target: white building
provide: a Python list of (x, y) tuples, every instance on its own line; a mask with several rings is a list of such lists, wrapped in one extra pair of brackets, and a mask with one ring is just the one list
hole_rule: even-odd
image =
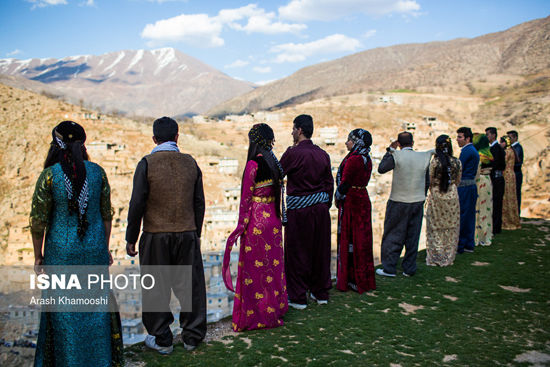
[(221, 173), (228, 174), (237, 174), (239, 165), (238, 159), (224, 158), (219, 161), (218, 167), (218, 171)]
[(406, 131), (416, 130), (417, 127), (415, 122), (409, 121), (403, 121), (402, 125), (402, 129)]
[(338, 136), (338, 127), (324, 127), (320, 129), (320, 138), (321, 136), (323, 142), (327, 145), (334, 145), (336, 144), (336, 140)]
[(234, 187), (230, 188), (224, 188), (224, 204), (228, 210), (233, 211), (237, 211), (239, 207), (240, 203), (241, 188), (239, 187)]

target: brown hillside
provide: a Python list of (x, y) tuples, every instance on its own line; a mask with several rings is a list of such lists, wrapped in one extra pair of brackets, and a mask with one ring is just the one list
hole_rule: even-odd
[[(51, 141), (51, 129), (59, 122), (68, 119), (81, 123), (87, 131), (86, 145), (91, 160), (101, 165), (106, 171), (112, 190), (112, 205), (115, 210), (111, 246), (115, 251), (115, 255), (122, 256), (125, 245), (124, 239), (128, 205), (131, 191), (133, 173), (138, 161), (154, 147), (151, 126), (120, 117), (104, 115), (97, 119), (97, 113), (42, 95), (0, 84), (0, 187), (0, 264), (12, 264), (19, 261), (28, 264), (32, 264), (32, 242), (27, 228), (32, 195), (35, 183), (42, 169), (44, 160)], [(185, 134), (181, 132), (179, 143), (181, 149), (194, 155), (202, 168), (205, 179), (205, 187), (206, 199), (211, 202), (217, 199), (217, 195), (222, 192), (221, 185), (225, 178), (209, 168), (207, 161), (208, 157), (220, 158), (229, 155), (230, 149), (214, 141)]]
[[(439, 87), (433, 86), (417, 92), (376, 94), (365, 92), (317, 99), (278, 110), (268, 122), (274, 128), (276, 139), (275, 153), (280, 156), (291, 143), (292, 118), (301, 113), (311, 113), (315, 122), (314, 141), (329, 152), (335, 170), (346, 153), (344, 145), (348, 131), (361, 126), (373, 132), (375, 167), (369, 191), (373, 206), (374, 250), (378, 252), (391, 174), (381, 175), (376, 174), (376, 159), (380, 158), (389, 142), (403, 129), (403, 122), (415, 122), (415, 147), (420, 150), (432, 148), (436, 135), (445, 133), (454, 138), (458, 126), (471, 126), (475, 132), (482, 132), (486, 126), (496, 126), (501, 133), (511, 129), (518, 130), (526, 153), (524, 195), (522, 216), (549, 218), (550, 214), (550, 150), (550, 70), (522, 77), (493, 76), (472, 82)], [(60, 121), (68, 118), (83, 124), (88, 132), (87, 144), (91, 159), (105, 168), (112, 187), (115, 218), (111, 246), (120, 258), (124, 253), (124, 232), (133, 171), (139, 159), (153, 148), (150, 125), (112, 116), (103, 116), (98, 121), (96, 113), (45, 96), (20, 90), (0, 84), (1, 105), (0, 114), (0, 192), (0, 263), (32, 262), (32, 251), (27, 226), (33, 187), (41, 170), (50, 139), (51, 128)], [(218, 226), (203, 230), (203, 249), (219, 249), (236, 223), (235, 210), (228, 207), (223, 189), (238, 188), (247, 148), (247, 132), (252, 124), (262, 118), (260, 112), (254, 116), (235, 117), (230, 120), (180, 124), (180, 148), (196, 156), (204, 175), (208, 215), (221, 221)], [(222, 174), (217, 165), (223, 156), (239, 160), (237, 174)], [(326, 145), (320, 135), (323, 127), (337, 128), (336, 146)], [(424, 120), (425, 115), (436, 117), (442, 124), (438, 127), (430, 127)], [(455, 156), (460, 151), (455, 144)], [(238, 202), (238, 192), (234, 200)]]
[(423, 44), (407, 44), (369, 50), (335, 60), (304, 68), (288, 77), (256, 89), (222, 104), (209, 111), (210, 115), (236, 114), (278, 108), (328, 96), (380, 90), (384, 91), (401, 88), (414, 89), (425, 87), (443, 86), (483, 79), (493, 75), (522, 75), (535, 73), (550, 66), (550, 17), (521, 24), (502, 32), (489, 34), (472, 39), (458, 39), (446, 42), (434, 42)]

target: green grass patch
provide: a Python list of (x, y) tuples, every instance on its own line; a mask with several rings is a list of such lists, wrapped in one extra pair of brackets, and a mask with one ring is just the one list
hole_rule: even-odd
[(485, 366), (508, 365), (529, 366), (535, 364), (525, 362), (538, 356), (543, 365), (550, 362), (550, 221), (526, 220), (521, 230), (507, 231), (496, 237), (492, 246), (476, 248), (475, 253), (458, 255), (453, 266), (442, 268), (425, 266), (425, 251), (418, 254), (418, 273), (409, 279), (399, 274), (396, 278), (377, 278), (377, 290), (366, 294), (332, 291), (329, 305), (321, 306), (311, 303), (305, 311), (290, 310), (285, 317), (285, 326), (276, 329), (247, 332), (227, 336), (222, 340), (203, 344), (193, 352), (186, 352), (181, 344), (176, 344), (173, 355), (163, 356), (147, 349), (141, 344), (126, 349), (127, 358), (134, 361), (143, 361), (148, 366), (272, 366), (276, 365), (315, 366), (440, 366)]

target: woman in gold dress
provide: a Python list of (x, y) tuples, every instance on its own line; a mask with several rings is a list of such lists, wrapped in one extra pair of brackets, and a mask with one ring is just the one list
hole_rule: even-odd
[(502, 229), (509, 230), (513, 230), (521, 228), (520, 220), (518, 212), (518, 209), (514, 168), (516, 157), (515, 151), (511, 148), (511, 142), (509, 136), (501, 137), (500, 143), (505, 151), (506, 155), (505, 159), (506, 167), (503, 173), (505, 181), (505, 191), (503, 200), (502, 221)]

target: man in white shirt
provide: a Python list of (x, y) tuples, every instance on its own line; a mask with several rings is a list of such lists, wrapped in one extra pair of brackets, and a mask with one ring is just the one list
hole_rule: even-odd
[[(434, 150), (423, 152), (417, 152), (412, 149), (414, 143), (413, 136), (410, 132), (403, 132), (398, 135), (398, 139), (389, 146), (385, 155), (379, 165), (378, 172), (382, 174), (393, 169), (393, 175), (391, 193), (387, 204), (384, 225), (384, 231), (381, 248), (382, 269), (377, 269), (376, 274), (384, 276), (395, 277), (397, 264), (404, 245), (405, 247), (405, 255), (401, 265), (405, 276), (411, 276), (415, 274), (417, 269), (416, 262), (420, 234), (423, 216), (423, 205), (426, 198), (426, 175), (428, 166)], [(399, 146), (401, 150), (395, 150)]]

